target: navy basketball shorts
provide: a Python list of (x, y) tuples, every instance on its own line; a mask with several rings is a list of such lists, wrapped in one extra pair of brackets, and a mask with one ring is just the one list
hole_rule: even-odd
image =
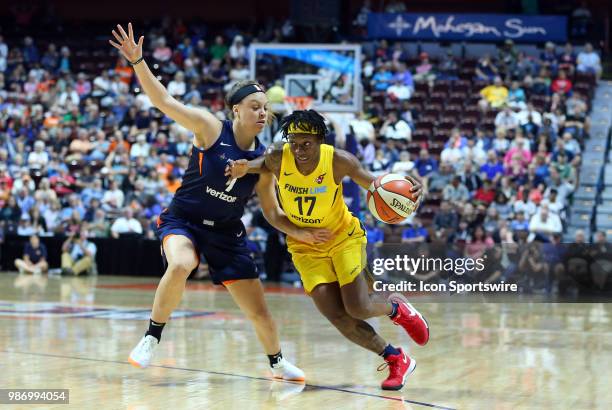
[(165, 210), (159, 217), (157, 225), (157, 235), (162, 244), (162, 255), (165, 267), (167, 262), (163, 248), (164, 240), (172, 235), (181, 235), (187, 237), (193, 243), (199, 261), (199, 255), (202, 254), (207, 262), (213, 283), (227, 285), (237, 280), (259, 278), (258, 272), (247, 246), (245, 226), (240, 222), (219, 227), (197, 224), (175, 215), (170, 210)]

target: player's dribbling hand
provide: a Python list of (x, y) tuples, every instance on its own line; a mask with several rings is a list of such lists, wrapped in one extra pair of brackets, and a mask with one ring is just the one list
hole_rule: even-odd
[(248, 161), (245, 159), (240, 159), (236, 160), (228, 160), (228, 164), (226, 165), (225, 172), (225, 176), (227, 176), (231, 179), (236, 179), (242, 177), (247, 174), (248, 170)]
[(324, 243), (328, 241), (332, 238), (332, 233), (330, 230), (321, 228), (301, 228), (298, 229), (294, 238), (302, 242), (314, 244), (319, 244)]
[(118, 34), (114, 29), (112, 33), (118, 43), (116, 43), (110, 39), (109, 42), (114, 48), (118, 49), (123, 56), (130, 62), (134, 62), (142, 57), (142, 49), (144, 36), (140, 36), (137, 44), (135, 41), (131, 23), (128, 23), (128, 32), (127, 34), (121, 25), (117, 25)]
[(422, 194), (422, 191), (423, 187), (420, 181), (419, 181), (415, 178), (411, 176), (405, 176), (405, 179), (411, 182), (412, 186), (413, 185), (410, 191), (410, 192), (414, 194), (420, 198)]

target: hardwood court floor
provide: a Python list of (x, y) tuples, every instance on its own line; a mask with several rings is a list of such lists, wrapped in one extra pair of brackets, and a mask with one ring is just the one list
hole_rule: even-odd
[(23, 406), (19, 408), (134, 409), (363, 409), (612, 409), (612, 304), (493, 304), (421, 303), (413, 298), (413, 302), (428, 319), (433, 335), (425, 348), (412, 344), (400, 328), (383, 319), (373, 321), (387, 341), (406, 347), (419, 364), (401, 392), (384, 392), (377, 387), (386, 374), (375, 371), (382, 359), (345, 341), (320, 315), (301, 290), (270, 287), (266, 298), (280, 327), (284, 354), (307, 372), (307, 386), (272, 381), (267, 378), (267, 362), (251, 328), (225, 291), (198, 283), (190, 285), (176, 318), (167, 326), (152, 367), (144, 371), (133, 368), (126, 361), (128, 353), (143, 334), (158, 279), (125, 277), (53, 278), (0, 274), (0, 388), (70, 388), (70, 405)]

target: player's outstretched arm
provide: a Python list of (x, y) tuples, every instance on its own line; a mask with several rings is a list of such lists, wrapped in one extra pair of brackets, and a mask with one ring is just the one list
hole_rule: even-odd
[(327, 242), (332, 236), (330, 231), (326, 229), (314, 228), (301, 228), (293, 224), (282, 210), (278, 203), (274, 186), (275, 182), (275, 177), (272, 173), (268, 172), (261, 175), (258, 182), (255, 187), (256, 192), (259, 198), (261, 207), (265, 218), (276, 229), (302, 242), (317, 244)]
[[(345, 176), (350, 177), (353, 181), (362, 187), (367, 190), (375, 179), (375, 177), (361, 165), (360, 161), (352, 154), (342, 149), (335, 149), (333, 162), (334, 178), (338, 184)], [(405, 178), (411, 182), (413, 186), (411, 192), (418, 194), (420, 196), (422, 189), (422, 184), (414, 176), (405, 176)]]
[(221, 131), (222, 123), (212, 114), (205, 110), (186, 106), (178, 101), (168, 93), (166, 89), (150, 70), (143, 58), (143, 46), (144, 36), (140, 36), (136, 44), (131, 23), (129, 23), (127, 34), (121, 25), (117, 25), (117, 30), (113, 30), (112, 33), (117, 42), (110, 40), (108, 42), (124, 56), (133, 68), (142, 88), (150, 99), (153, 105), (169, 117), (184, 127), (194, 132), (198, 145), (203, 148), (207, 148), (214, 143)]
[(278, 142), (271, 145), (262, 156), (250, 161), (243, 159), (228, 161), (228, 164), (225, 169), (225, 175), (232, 179), (238, 178), (242, 177), (248, 173), (258, 173), (271, 172), (278, 176), (280, 171), (280, 162), (282, 159), (282, 151), (284, 142)]

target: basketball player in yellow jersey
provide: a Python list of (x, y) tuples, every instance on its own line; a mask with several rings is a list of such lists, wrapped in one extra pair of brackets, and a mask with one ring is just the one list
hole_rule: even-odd
[[(388, 303), (373, 303), (368, 293), (368, 285), (363, 272), (366, 265), (366, 234), (358, 219), (350, 213), (343, 199), (341, 181), (346, 175), (366, 190), (376, 178), (363, 168), (356, 157), (345, 151), (323, 143), (327, 132), (324, 118), (314, 110), (294, 112), (283, 120), (281, 127), (287, 142), (270, 147), (264, 156), (249, 162), (242, 160), (230, 163), (226, 173), (233, 178), (242, 176), (248, 172), (261, 172), (260, 180), (277, 180), (279, 197), (285, 216), (279, 217), (274, 189), (258, 191), (264, 215), (273, 226), (287, 234), (287, 242), (294, 264), (302, 279), (306, 292), (311, 296), (320, 312), (349, 340), (383, 357), (389, 366), (390, 374), (382, 384), (384, 390), (398, 390), (402, 388), (408, 375), (414, 370), (417, 363), (400, 349), (387, 344), (364, 319), (388, 315), (395, 324), (402, 326), (418, 345), (425, 345), (429, 338), (429, 327), (421, 314), (408, 303), (400, 300), (393, 300)], [(332, 239), (305, 241), (303, 231), (329, 230)], [(420, 184), (408, 176), (414, 186), (413, 192), (419, 194)], [(285, 218), (296, 227), (288, 229)], [(286, 223), (280, 224), (280, 217)]]

